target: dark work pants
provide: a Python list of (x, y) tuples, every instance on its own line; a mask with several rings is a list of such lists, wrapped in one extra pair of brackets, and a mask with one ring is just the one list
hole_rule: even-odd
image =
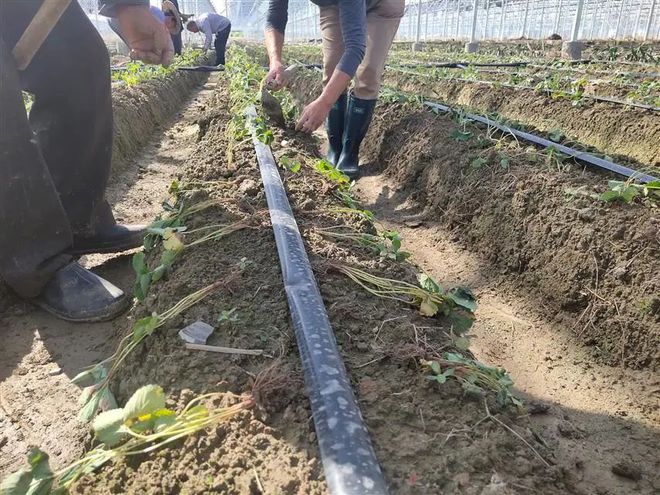
[[(182, 51), (182, 37), (180, 32), (179, 34), (175, 35), (171, 35), (171, 37), (174, 49), (174, 53), (177, 55), (181, 55)], [(179, 5), (178, 0), (171, 0), (172, 2), (180, 13), (180, 9)]]
[[(55, 272), (72, 259), (63, 252), (72, 245), (74, 236), (89, 236), (99, 229), (114, 224), (111, 211), (103, 196), (110, 170), (112, 145), (112, 111), (108, 55), (102, 40), (77, 3), (71, 4), (25, 71), (17, 73), (11, 54), (11, 50), (40, 6), (42, 0), (0, 0), (0, 227), (0, 278), (25, 298), (36, 296)], [(22, 88), (35, 97), (28, 121), (21, 93)]]
[(216, 60), (215, 65), (225, 65), (225, 55), (227, 42), (231, 31), (231, 23), (227, 27), (215, 34), (215, 38), (214, 45), (216, 53)]
[(182, 36), (180, 33), (176, 35), (171, 35), (171, 37), (174, 49), (174, 53), (177, 55), (181, 55), (182, 51)]

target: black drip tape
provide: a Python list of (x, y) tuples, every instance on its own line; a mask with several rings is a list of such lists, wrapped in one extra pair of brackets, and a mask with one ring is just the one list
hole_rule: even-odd
[(373, 449), (339, 351), (308, 257), (273, 156), (270, 147), (259, 141), (256, 136), (254, 120), (257, 116), (254, 106), (250, 106), (246, 111), (263, 182), (281, 266), (282, 274), (302, 363), (307, 391), (310, 399), (315, 427), (326, 479), (330, 492), (334, 495), (384, 495), (388, 493), (385, 481)]

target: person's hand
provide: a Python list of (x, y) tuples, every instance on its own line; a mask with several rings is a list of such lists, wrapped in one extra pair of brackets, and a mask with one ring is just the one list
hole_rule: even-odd
[(296, 126), (296, 129), (304, 132), (311, 133), (315, 131), (325, 120), (332, 107), (325, 99), (319, 97), (304, 108)]
[(270, 65), (270, 69), (265, 79), (265, 85), (267, 89), (275, 91), (281, 89), (284, 85), (284, 69), (282, 63), (274, 63)]
[(151, 64), (159, 64), (166, 67), (170, 65), (174, 54), (174, 49), (170, 35), (164, 24), (155, 19), (146, 6), (125, 5), (117, 7), (117, 18), (120, 29), (131, 49), (130, 55), (132, 59), (136, 59)]

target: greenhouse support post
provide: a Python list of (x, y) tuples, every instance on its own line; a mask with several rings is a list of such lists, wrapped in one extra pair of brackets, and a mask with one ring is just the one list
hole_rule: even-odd
[(639, 27), (641, 19), (641, 14), (643, 7), (643, 3), (644, 2), (640, 1), (636, 16), (632, 37), (634, 39), (636, 39), (639, 31)]
[(584, 0), (577, 0), (576, 12), (573, 24), (570, 41), (564, 42), (562, 45), (562, 53), (564, 57), (573, 60), (577, 60), (581, 59), (582, 53), (582, 43), (578, 40), (583, 14)]
[(526, 34), (529, 14), (530, 0), (526, 0), (525, 8), (524, 13), (524, 17), (522, 26), (522, 30), (520, 36), (524, 38)]
[(557, 8), (555, 24), (554, 29), (554, 33), (561, 34), (559, 33), (561, 20), (562, 8), (563, 0), (558, 0), (558, 4)]
[(578, 0), (577, 3), (576, 13), (571, 34), (571, 42), (577, 42), (580, 30), (583, 12), (584, 0)]
[(459, 36), (460, 16), (460, 4), (461, 0), (457, 0), (456, 5), (456, 17), (455, 38), (459, 40)]
[(617, 20), (615, 31), (614, 39), (618, 39), (620, 31), (621, 23), (621, 21), (626, 3), (626, 0), (621, 0), (621, 3)]
[(415, 42), (413, 45), (413, 51), (417, 51), (421, 49), (420, 39), (421, 25), (421, 10), (422, 0), (417, 0), (417, 17), (415, 37)]
[(648, 39), (652, 24), (655, 8), (656, 4), (656, 0), (652, 0), (650, 8), (649, 16), (645, 31), (644, 37), (644, 41), (647, 41)]
[(544, 35), (545, 13), (545, 9), (546, 3), (544, 2), (543, 1), (542, 5), (540, 17), (539, 36), (540, 39), (543, 39)]
[(473, 5), (473, 12), (471, 25), (470, 38), (468, 42), (465, 47), (465, 51), (468, 53), (475, 53), (478, 49), (478, 44), (476, 40), (476, 33), (478, 13), (479, 0), (474, 0)]
[(489, 16), (490, 0), (486, 0), (485, 18), (483, 32), (482, 38), (487, 40), (488, 36), (488, 32)]
[(502, 0), (502, 3), (500, 15), (499, 36), (498, 36), (500, 40), (504, 39), (504, 33), (503, 29), (504, 27), (504, 22), (506, 15), (506, 10), (507, 4), (506, 0)]

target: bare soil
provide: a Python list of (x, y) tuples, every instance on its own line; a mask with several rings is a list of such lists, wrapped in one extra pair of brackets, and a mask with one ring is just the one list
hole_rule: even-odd
[[(103, 359), (112, 352), (112, 335), (125, 325), (123, 318), (115, 322), (94, 324), (74, 324), (61, 321), (8, 293), (0, 317), (0, 335), (4, 343), (0, 348), (0, 479), (23, 465), (29, 445), (38, 445), (50, 454), (52, 467), (62, 467), (80, 457), (84, 451), (84, 440), (89, 434), (89, 426), (77, 420), (79, 389), (69, 381), (82, 369)], [(167, 196), (167, 187), (196, 140), (198, 126), (194, 123), (203, 112), (213, 84), (209, 84), (204, 90), (196, 89), (192, 97), (176, 96), (186, 104), (185, 111), (164, 124), (163, 133), (146, 145), (121, 173), (115, 172), (106, 194), (118, 221), (128, 223), (149, 223), (161, 209), (161, 203)], [(89, 268), (110, 280), (128, 293), (132, 292), (134, 276), (130, 263), (131, 254), (112, 256), (87, 256), (81, 260)], [(195, 88), (186, 87), (187, 95)]]
[(145, 81), (137, 86), (113, 86), (113, 106), (114, 128), (113, 155), (113, 174), (120, 173), (129, 165), (157, 131), (162, 131), (164, 126), (170, 121), (172, 114), (181, 108), (193, 89), (205, 80), (209, 76), (204, 73), (184, 71), (177, 71), (164, 78)]
[[(227, 285), (155, 334), (123, 366), (112, 387), (120, 403), (145, 382), (162, 384), (173, 405), (179, 405), (194, 396), (209, 391), (247, 392), (254, 376), (273, 362), (265, 356), (227, 356), (184, 349), (176, 330), (199, 318), (217, 327), (208, 343), (237, 348), (260, 348), (279, 358), (279, 369), (293, 380), (276, 397), (205, 434), (194, 436), (154, 455), (106, 466), (94, 475), (85, 477), (75, 488), (76, 493), (148, 492), (153, 493), (326, 493), (308, 401), (300, 385), (300, 365), (282, 284), (272, 231), (262, 220), (256, 227), (236, 232), (214, 243), (195, 246), (195, 252), (181, 259), (168, 279), (158, 284), (144, 303), (132, 311), (132, 318), (167, 308), (185, 295), (215, 280), (227, 281)], [(533, 432), (527, 413), (501, 410), (491, 403), (491, 411), (552, 464), (549, 469), (517, 436), (488, 418), (482, 399), (465, 396), (456, 382), (436, 387), (422, 374), (416, 360), (423, 342), (437, 349), (451, 348), (446, 321), (425, 318), (401, 303), (377, 299), (327, 268), (325, 260), (343, 261), (381, 275), (414, 281), (416, 266), (379, 261), (366, 249), (351, 244), (330, 242), (317, 233), (320, 226), (341, 225), (368, 228), (359, 218), (329, 211), (340, 204), (331, 195), (334, 186), (308, 167), (318, 144), (290, 131), (276, 131), (275, 152), (306, 162), (299, 173), (281, 172), (308, 249), (340, 348), (378, 455), (393, 493), (488, 492), (514, 493), (523, 488), (538, 493), (581, 493), (574, 485), (574, 469), (555, 456), (552, 439), (544, 445)], [(209, 120), (197, 149), (181, 173), (181, 186), (193, 188), (192, 201), (215, 197), (223, 203), (196, 216), (190, 227), (229, 222), (241, 218), (266, 218), (262, 213), (266, 206), (251, 142), (234, 145), (228, 161), (226, 93), (220, 88), (214, 102), (215, 116)], [(236, 307), (237, 322), (218, 323), (219, 313)], [(228, 281), (239, 266), (243, 267), (237, 280)]]
[[(385, 224), (400, 229), (418, 265), (379, 261), (366, 248), (321, 237), (317, 228), (343, 224), (361, 230), (372, 229), (358, 217), (329, 211), (340, 204), (332, 196), (334, 186), (309, 168), (319, 150), (317, 141), (288, 130), (276, 130), (274, 152), (305, 163), (299, 173), (281, 171), (346, 365), (392, 493), (538, 494), (583, 494), (656, 493), (660, 488), (656, 450), (658, 442), (658, 318), (653, 297), (660, 293), (653, 263), (657, 261), (658, 221), (654, 211), (640, 205), (606, 207), (579, 193), (566, 203), (565, 189), (586, 185), (588, 192), (602, 187), (603, 177), (531, 162), (515, 145), (499, 150), (510, 158), (509, 168), (501, 172), (498, 159), (470, 142), (456, 142), (450, 135), (456, 124), (450, 119), (400, 105), (381, 106), (363, 150), (372, 163), (366, 171), (385, 173), (360, 180), (357, 191)], [(74, 493), (284, 493), (327, 494), (308, 402), (301, 385), (301, 371), (252, 143), (235, 143), (226, 136), (228, 96), (220, 75), (217, 84), (190, 106), (137, 167), (130, 166), (109, 195), (125, 222), (153, 218), (175, 171), (191, 202), (214, 197), (220, 204), (193, 217), (190, 228), (250, 218), (252, 227), (200, 247), (179, 259), (169, 277), (155, 286), (146, 301), (113, 325), (86, 325), (84, 346), (70, 328), (26, 306), (14, 307), (2, 321), (17, 338), (1, 354), (0, 404), (2, 476), (22, 464), (27, 444), (41, 444), (59, 467), (78, 457), (90, 441), (86, 428), (75, 421), (77, 390), (68, 380), (82, 367), (106, 356), (136, 318), (168, 308), (193, 291), (219, 279), (225, 282), (220, 290), (151, 336), (123, 365), (111, 388), (121, 403), (147, 382), (162, 384), (173, 408), (204, 392), (227, 392), (227, 402), (250, 390), (255, 376), (274, 362), (269, 356), (222, 355), (184, 349), (176, 331), (199, 318), (215, 326), (209, 345), (264, 349), (288, 380), (290, 384), (258, 406), (217, 427), (152, 454), (108, 465), (75, 485)], [(489, 401), (491, 413), (507, 427), (487, 417), (483, 398), (466, 395), (455, 382), (435, 386), (422, 373), (416, 360), (430, 348), (452, 349), (446, 320), (425, 318), (403, 304), (377, 299), (327, 267), (326, 260), (346, 262), (380, 275), (414, 282), (419, 264), (447, 287), (460, 283), (476, 290), (481, 302), (472, 350), (486, 363), (509, 367), (528, 406), (523, 410), (502, 410)], [(131, 291), (129, 256), (106, 263), (113, 282), (123, 277), (124, 290)], [(41, 411), (33, 412), (36, 397), (53, 388)], [(474, 171), (469, 166), (475, 155), (488, 157), (487, 165)], [(218, 315), (234, 307), (237, 321), (221, 322)], [(62, 369), (60, 387), (48, 373), (54, 363)], [(317, 86), (297, 83), (307, 99)], [(30, 337), (23, 329), (37, 329), (47, 339)], [(648, 313), (636, 311), (641, 300)], [(608, 361), (627, 367), (609, 368)], [(551, 465), (547, 468), (532, 448)]]

